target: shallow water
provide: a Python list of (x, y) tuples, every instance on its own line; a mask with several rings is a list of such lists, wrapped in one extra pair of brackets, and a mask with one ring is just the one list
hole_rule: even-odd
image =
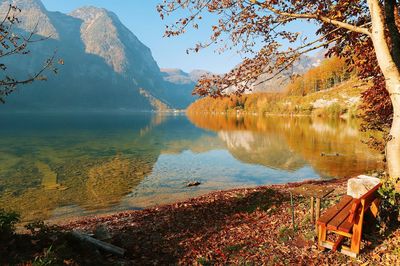
[[(254, 116), (242, 118), (234, 118), (222, 116), (176, 115), (158, 115), (147, 113), (110, 114), (0, 114), (0, 208), (12, 209), (21, 213), (23, 221), (60, 219), (125, 210), (142, 208), (175, 201), (223, 189), (300, 181), (307, 179), (325, 179), (355, 175), (382, 168), (382, 156), (360, 142), (369, 135), (359, 133), (357, 123), (324, 121), (306, 118), (272, 117), (263, 118)], [(186, 184), (194, 180), (202, 182), (200, 186), (188, 188)]]

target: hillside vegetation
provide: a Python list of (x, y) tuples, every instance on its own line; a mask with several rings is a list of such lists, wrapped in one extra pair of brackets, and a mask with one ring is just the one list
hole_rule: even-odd
[(200, 99), (187, 108), (189, 113), (208, 113), (237, 114), (235, 113), (280, 114), (313, 115), (328, 117), (354, 117), (357, 113), (358, 105), (360, 101), (360, 94), (369, 86), (357, 79), (355, 73), (349, 72), (343, 60), (338, 58), (330, 58), (325, 60), (318, 66), (309, 70), (303, 75), (294, 77), (288, 85), (283, 93), (255, 93), (238, 96), (232, 95), (220, 98), (214, 98), (208, 97)]

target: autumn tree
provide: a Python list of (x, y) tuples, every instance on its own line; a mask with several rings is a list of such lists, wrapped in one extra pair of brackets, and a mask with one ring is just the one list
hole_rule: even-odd
[[(46, 70), (57, 71), (53, 64), (55, 55), (45, 60), (44, 65), (34, 73), (32, 73), (23, 78), (16, 77), (14, 73), (10, 73), (6, 63), (4, 63), (4, 59), (19, 55), (26, 55), (30, 53), (29, 49), (29, 45), (35, 42), (43, 41), (48, 38), (36, 36), (36, 26), (31, 32), (24, 34), (16, 28), (17, 24), (19, 23), (18, 14), (22, 11), (16, 6), (10, 5), (0, 24), (0, 61), (0, 71), (2, 72), (0, 78), (0, 103), (4, 103), (6, 95), (7, 96), (16, 90), (18, 85), (28, 84), (36, 80), (45, 80), (46, 78), (44, 74)], [(18, 58), (14, 59), (18, 61)]]
[[(195, 93), (202, 95), (220, 96), (233, 86), (237, 88), (236, 93), (243, 93), (247, 88), (248, 84), (264, 73), (275, 75), (291, 67), (302, 54), (323, 47), (329, 50), (327, 55), (338, 55), (361, 68), (363, 77), (379, 82), (377, 89), (386, 92), (393, 107), (393, 115), (390, 133), (390, 139), (387, 143), (387, 158), (389, 174), (400, 191), (400, 65), (399, 0), (345, 0), (341, 1), (326, 0), (322, 1), (298, 0), (281, 1), (275, 0), (165, 0), (158, 7), (159, 15), (164, 18), (172, 13), (183, 15), (176, 22), (166, 27), (165, 36), (173, 36), (182, 34), (190, 27), (198, 28), (203, 17), (207, 15), (217, 20), (212, 27), (211, 39), (197, 44), (192, 50), (196, 51), (214, 44), (222, 44), (221, 50), (235, 47), (247, 56), (240, 65), (226, 74), (201, 79), (195, 89)], [(306, 20), (318, 25), (315, 40), (304, 40), (299, 32), (290, 30), (289, 24), (298, 20)], [(360, 58), (359, 62), (353, 62), (354, 58)], [(283, 46), (284, 42), (290, 45)]]
[(320, 65), (307, 71), (307, 72), (300, 76), (295, 76), (285, 89), (286, 93), (290, 95), (305, 95), (310, 93), (328, 89), (350, 78), (351, 74), (349, 72), (344, 60), (337, 57), (332, 57), (321, 62)]

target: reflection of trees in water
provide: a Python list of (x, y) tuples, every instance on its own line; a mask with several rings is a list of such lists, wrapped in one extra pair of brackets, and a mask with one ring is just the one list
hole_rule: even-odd
[(160, 113), (158, 113), (152, 117), (150, 124), (140, 129), (140, 136), (142, 137), (148, 134), (152, 129), (166, 121), (166, 120), (168, 117), (167, 115)]
[[(326, 176), (338, 177), (355, 175), (371, 170), (375, 170), (383, 167), (382, 158), (380, 154), (361, 143), (361, 138), (367, 137), (357, 130), (357, 123), (353, 123), (338, 121), (326, 121), (309, 117), (291, 117), (277, 116), (273, 117), (247, 116), (238, 118), (234, 116), (198, 114), (189, 114), (189, 119), (198, 127), (219, 132), (219, 136), (227, 143), (227, 147), (234, 156), (240, 160), (249, 163), (261, 164), (269, 167), (287, 170), (294, 170), (302, 166), (303, 162), (307, 161), (317, 171)], [(331, 155), (337, 153), (341, 156), (320, 156), (324, 154)]]
[(225, 141), (230, 152), (235, 158), (245, 163), (258, 164), (266, 166), (270, 168), (293, 171), (297, 170), (305, 165), (305, 163), (301, 156), (298, 155), (290, 150), (283, 136), (269, 133), (265, 133), (246, 131), (240, 130), (242, 131), (219, 131), (218, 136)]

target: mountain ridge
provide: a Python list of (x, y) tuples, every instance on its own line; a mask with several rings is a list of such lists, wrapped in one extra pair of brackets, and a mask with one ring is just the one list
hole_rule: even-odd
[[(0, 14), (5, 14), (9, 4), (18, 5), (22, 10), (19, 16), (21, 22), (17, 27), (27, 34), (32, 30), (31, 26), (38, 22), (37, 31), (38, 35), (51, 38), (41, 42), (34, 43), (29, 46), (31, 53), (17, 59), (10, 57), (5, 61), (10, 68), (11, 74), (17, 77), (31, 73), (40, 68), (45, 59), (51, 57), (52, 53), (57, 50), (57, 57), (63, 58), (65, 64), (61, 67), (58, 75), (48, 74), (48, 82), (38, 82), (19, 88), (17, 92), (6, 99), (7, 104), (0, 106), (0, 110), (28, 110), (32, 109), (91, 110), (154, 110), (158, 106), (183, 109), (187, 107), (194, 99), (190, 94), (195, 84), (176, 84), (164, 80), (161, 71), (153, 57), (150, 49), (146, 46), (127, 28), (123, 25), (116, 14), (105, 9), (94, 7), (84, 7), (76, 9), (69, 14), (47, 11), (40, 0), (6, 0), (0, 4)], [(141, 92), (144, 88), (151, 97), (146, 97)], [(155, 98), (160, 104), (154, 105)]]
[[(161, 69), (152, 55), (151, 50), (138, 39), (120, 20), (116, 14), (106, 9), (90, 6), (81, 7), (67, 14), (47, 10), (40, 0), (4, 0), (0, 6), (0, 14), (5, 14), (9, 4), (17, 5), (23, 9), (20, 14), (21, 22), (18, 26), (27, 33), (37, 24), (37, 32), (39, 36), (50, 37), (48, 40), (32, 44), (29, 49), (33, 52), (17, 61), (7, 57), (6, 62), (14, 76), (19, 77), (23, 74), (31, 74), (42, 66), (43, 62), (57, 49), (57, 56), (64, 59), (65, 65), (60, 67), (59, 75), (54, 76), (50, 74), (48, 82), (36, 82), (20, 89), (6, 99), (7, 105), (0, 106), (0, 110), (59, 109), (68, 109), (154, 110), (155, 106), (162, 106), (163, 111), (166, 106), (173, 109), (184, 109), (197, 99), (191, 95), (192, 91), (200, 77), (211, 73), (205, 70), (195, 69), (188, 73), (180, 69), (168, 68)], [(260, 86), (254, 85), (254, 92), (276, 89), (277, 79), (270, 83), (264, 83)]]

